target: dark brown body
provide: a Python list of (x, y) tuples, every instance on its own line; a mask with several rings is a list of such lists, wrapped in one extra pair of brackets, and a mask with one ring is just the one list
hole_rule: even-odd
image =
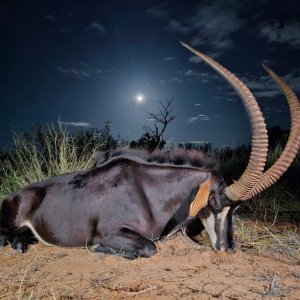
[[(0, 220), (3, 245), (5, 239), (13, 244), (21, 252), (26, 251), (27, 247), (25, 237), (29, 236), (26, 230), (31, 229), (37, 239), (49, 244), (70, 247), (77, 247), (89, 245), (99, 245), (97, 250), (107, 252), (118, 252), (125, 257), (150, 256), (156, 252), (153, 241), (170, 231), (187, 220), (192, 218), (189, 214), (190, 205), (203, 182), (216, 177), (213, 170), (209, 171), (206, 167), (179, 166), (168, 164), (149, 163), (137, 159), (120, 156), (112, 159), (105, 163), (91, 170), (63, 175), (31, 185), (11, 195), (3, 201), (0, 213)], [(225, 198), (212, 196), (217, 193), (212, 193), (210, 197), (208, 214), (221, 212), (226, 203)], [(222, 181), (215, 181), (214, 189), (219, 191), (225, 187)]]

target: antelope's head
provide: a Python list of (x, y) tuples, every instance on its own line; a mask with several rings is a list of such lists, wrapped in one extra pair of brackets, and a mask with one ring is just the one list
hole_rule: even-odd
[(251, 199), (275, 183), (289, 167), (298, 153), (300, 146), (300, 104), (298, 98), (288, 85), (273, 71), (265, 66), (263, 67), (280, 87), (288, 102), (291, 115), (291, 128), (288, 140), (284, 150), (278, 160), (266, 171), (264, 171), (268, 153), (268, 138), (266, 126), (262, 113), (254, 96), (245, 84), (231, 72), (211, 58), (187, 45), (183, 43), (181, 44), (199, 57), (227, 80), (241, 98), (248, 114), (250, 120), (252, 133), (252, 148), (250, 158), (247, 166), (244, 172), (239, 179), (229, 186), (225, 187), (217, 181), (211, 185), (211, 191), (207, 201), (207, 205), (201, 209), (198, 215), (206, 229), (209, 235), (214, 248), (221, 251), (234, 248), (234, 244), (232, 231), (232, 215), (239, 202)]

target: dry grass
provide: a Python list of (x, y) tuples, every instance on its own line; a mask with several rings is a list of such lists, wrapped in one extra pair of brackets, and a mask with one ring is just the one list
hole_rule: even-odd
[(285, 228), (283, 227), (279, 228), (274, 226), (274, 224), (258, 222), (255, 223), (239, 219), (237, 223), (236, 237), (240, 245), (243, 250), (254, 250), (258, 253), (280, 254), (294, 258), (300, 263), (300, 238), (299, 229), (295, 225), (293, 229), (289, 226)]
[(42, 129), (38, 138), (33, 138), (27, 135), (17, 134), (14, 135), (14, 148), (4, 160), (0, 161), (0, 195), (1, 199), (6, 195), (11, 193), (27, 185), (52, 177), (67, 173), (83, 170), (89, 168), (93, 165), (93, 152), (97, 150), (101, 145), (96, 146), (92, 139), (85, 143), (75, 136), (70, 134), (63, 126), (56, 130), (54, 127), (47, 127), (46, 129)]
[[(26, 276), (28, 272), (32, 267), (36, 261), (39, 257), (40, 256), (37, 250), (36, 251), (36, 247), (33, 247), (34, 251), (35, 249), (36, 254), (35, 258), (29, 263), (24, 273), (20, 282), (18, 294), (18, 300), (21, 300), (23, 298), (22, 293), (22, 287)], [(31, 298), (33, 294), (31, 294), (30, 298)]]

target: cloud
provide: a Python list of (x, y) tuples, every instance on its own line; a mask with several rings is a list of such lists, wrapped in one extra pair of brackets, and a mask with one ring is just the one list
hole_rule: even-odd
[(256, 97), (261, 97), (272, 98), (281, 94), (280, 90), (276, 84), (269, 76), (264, 75), (256, 78), (248, 79), (247, 79), (243, 77), (241, 78), (245, 83), (249, 89), (253, 92)]
[(189, 61), (195, 63), (201, 63), (203, 61), (200, 57), (194, 56), (193, 56), (189, 58)]
[(258, 33), (259, 37), (266, 38), (267, 38), (268, 42), (273, 43), (284, 43), (289, 45), (292, 47), (296, 48), (300, 48), (300, 22), (298, 21), (288, 21), (281, 25), (278, 21), (270, 23), (265, 23), (258, 28)]
[[(204, 45), (207, 47), (206, 52), (209, 56), (216, 58), (222, 54), (224, 50), (231, 48), (233, 46), (234, 42), (233, 34), (241, 30), (250, 21), (246, 18), (240, 18), (241, 11), (243, 11), (244, 15), (250, 11), (252, 6), (245, 3), (240, 3), (236, 0), (224, 1), (218, 0), (212, 1), (206, 0), (195, 2), (194, 6), (184, 8), (184, 14), (179, 9), (183, 10), (180, 5), (176, 7), (175, 1), (164, 1), (157, 5), (151, 7), (147, 9), (147, 14), (152, 17), (163, 18), (168, 22), (165, 27), (166, 30), (179, 33), (186, 36), (191, 37), (191, 44), (196, 47)], [(200, 61), (193, 58), (192, 62), (198, 63)]]
[(191, 77), (191, 76), (200, 77), (201, 75), (201, 73), (199, 72), (197, 72), (191, 69), (187, 70), (185, 73), (184, 71), (184, 76)]
[(81, 127), (91, 127), (91, 124), (86, 122), (64, 122), (59, 120), (59, 122), (58, 120), (59, 126), (66, 126)]
[(107, 32), (106, 31), (104, 27), (101, 23), (95, 22), (94, 22), (90, 24), (87, 29), (91, 30), (95, 30), (99, 33), (97, 34), (103, 35)]
[[(282, 92), (278, 86), (272, 78), (268, 75), (262, 75), (264, 76), (255, 77), (248, 79), (244, 77), (240, 77), (257, 97), (262, 97), (271, 98), (280, 95), (282, 95)], [(296, 91), (300, 91), (300, 71), (295, 71), (283, 76), (282, 75), (283, 80), (294, 90)]]
[(199, 115), (192, 117), (188, 118), (187, 122), (186, 123), (190, 124), (200, 121), (208, 121), (210, 120), (210, 116), (209, 118), (208, 116), (203, 114), (199, 114)]
[(254, 92), (255, 96), (265, 98), (272, 98), (281, 94), (280, 90), (278, 89), (273, 89), (275, 90), (264, 91), (258, 92)]
[[(292, 88), (296, 91), (300, 91), (300, 74), (298, 75), (292, 74), (293, 76), (292, 78), (288, 79), (288, 81)], [(289, 77), (287, 76), (289, 75), (285, 76), (285, 78)]]
[(186, 77), (190, 79), (187, 80), (194, 80), (196, 78), (201, 80), (201, 82), (205, 83), (209, 83), (209, 78), (213, 77), (208, 73), (202, 72), (197, 72), (191, 69), (190, 69), (185, 72), (182, 74)]
[(178, 32), (183, 34), (187, 34), (191, 32), (194, 29), (190, 26), (187, 26), (182, 24), (179, 22), (175, 20), (171, 20), (168, 25), (167, 28), (168, 30)]
[(199, 7), (195, 15), (188, 20), (188, 22), (197, 32), (194, 36), (192, 40), (192, 45), (196, 46), (205, 45), (209, 46), (214, 49), (218, 50), (222, 50), (227, 49), (231, 47), (233, 43), (232, 34), (239, 30), (244, 26), (244, 22), (239, 18), (236, 11), (221, 1), (215, 1), (204, 6), (199, 6)]
[(45, 15), (44, 18), (46, 19), (51, 23), (55, 21), (56, 19), (53, 15), (47, 14), (49, 15)]
[(188, 119), (187, 123), (195, 123), (198, 119), (198, 117), (192, 117), (188, 118)]
[(268, 59), (263, 59), (259, 64), (260, 67), (262, 64), (265, 65), (270, 65), (274, 62), (272, 60)]
[[(225, 50), (232, 47), (234, 41), (232, 35), (244, 27), (245, 21), (239, 18), (238, 13), (238, 6), (229, 5), (223, 1), (204, 1), (194, 10), (195, 12), (184, 19), (177, 19), (173, 18), (168, 24), (166, 28), (171, 31), (177, 32), (186, 35), (193, 34), (191, 44), (196, 47), (204, 45), (208, 47), (213, 52), (207, 54), (217, 57)], [(189, 60), (196, 63), (200, 62), (199, 59), (193, 58)]]
[(73, 68), (69, 68), (67, 69), (60, 66), (57, 67), (57, 68), (60, 72), (69, 77), (80, 79), (84, 78), (91, 77), (91, 75), (89, 71), (85, 71), (78, 69)]
[(117, 78), (120, 74), (121, 72), (122, 71), (116, 68), (113, 68), (109, 70), (102, 70), (95, 67), (90, 66), (90, 65), (83, 62), (74, 62), (70, 61), (72, 62), (67, 62), (62, 66), (57, 66), (57, 70), (65, 77), (73, 78), (78, 79), (95, 78), (101, 79), (113, 78)]
[(206, 115), (202, 114), (200, 114), (198, 115), (199, 119), (199, 120), (203, 121), (207, 121), (211, 119)]
[(164, 57), (165, 61), (171, 61), (175, 60), (175, 57), (165, 57), (165, 59)]
[(275, 113), (279, 114), (278, 113), (282, 114), (281, 113), (288, 110), (289, 109), (285, 106), (281, 104), (282, 105), (277, 106), (270, 104), (271, 105), (266, 105), (263, 112), (266, 118), (267, 118), (271, 117), (268, 115), (274, 115), (274, 113)]
[(183, 82), (182, 79), (181, 79), (178, 77), (173, 77), (169, 79), (169, 82), (173, 82), (182, 83)]
[(168, 7), (168, 3), (166, 2), (162, 2), (159, 4), (151, 7), (146, 10), (146, 13), (150, 16), (158, 18), (165, 18), (169, 16), (171, 11), (172, 10)]

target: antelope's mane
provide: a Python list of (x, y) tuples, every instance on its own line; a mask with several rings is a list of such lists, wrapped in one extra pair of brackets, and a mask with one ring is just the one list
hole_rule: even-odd
[(160, 164), (166, 164), (180, 166), (189, 166), (203, 169), (211, 171), (219, 171), (219, 164), (216, 159), (205, 154), (201, 151), (197, 150), (189, 150), (185, 149), (177, 148), (167, 151), (161, 150), (157, 150), (151, 153), (144, 150), (140, 150), (125, 148), (118, 148), (111, 151), (108, 155), (103, 152), (97, 152), (94, 156), (96, 163), (96, 167), (100, 166), (105, 163), (106, 163), (115, 158), (125, 158), (149, 163)]

